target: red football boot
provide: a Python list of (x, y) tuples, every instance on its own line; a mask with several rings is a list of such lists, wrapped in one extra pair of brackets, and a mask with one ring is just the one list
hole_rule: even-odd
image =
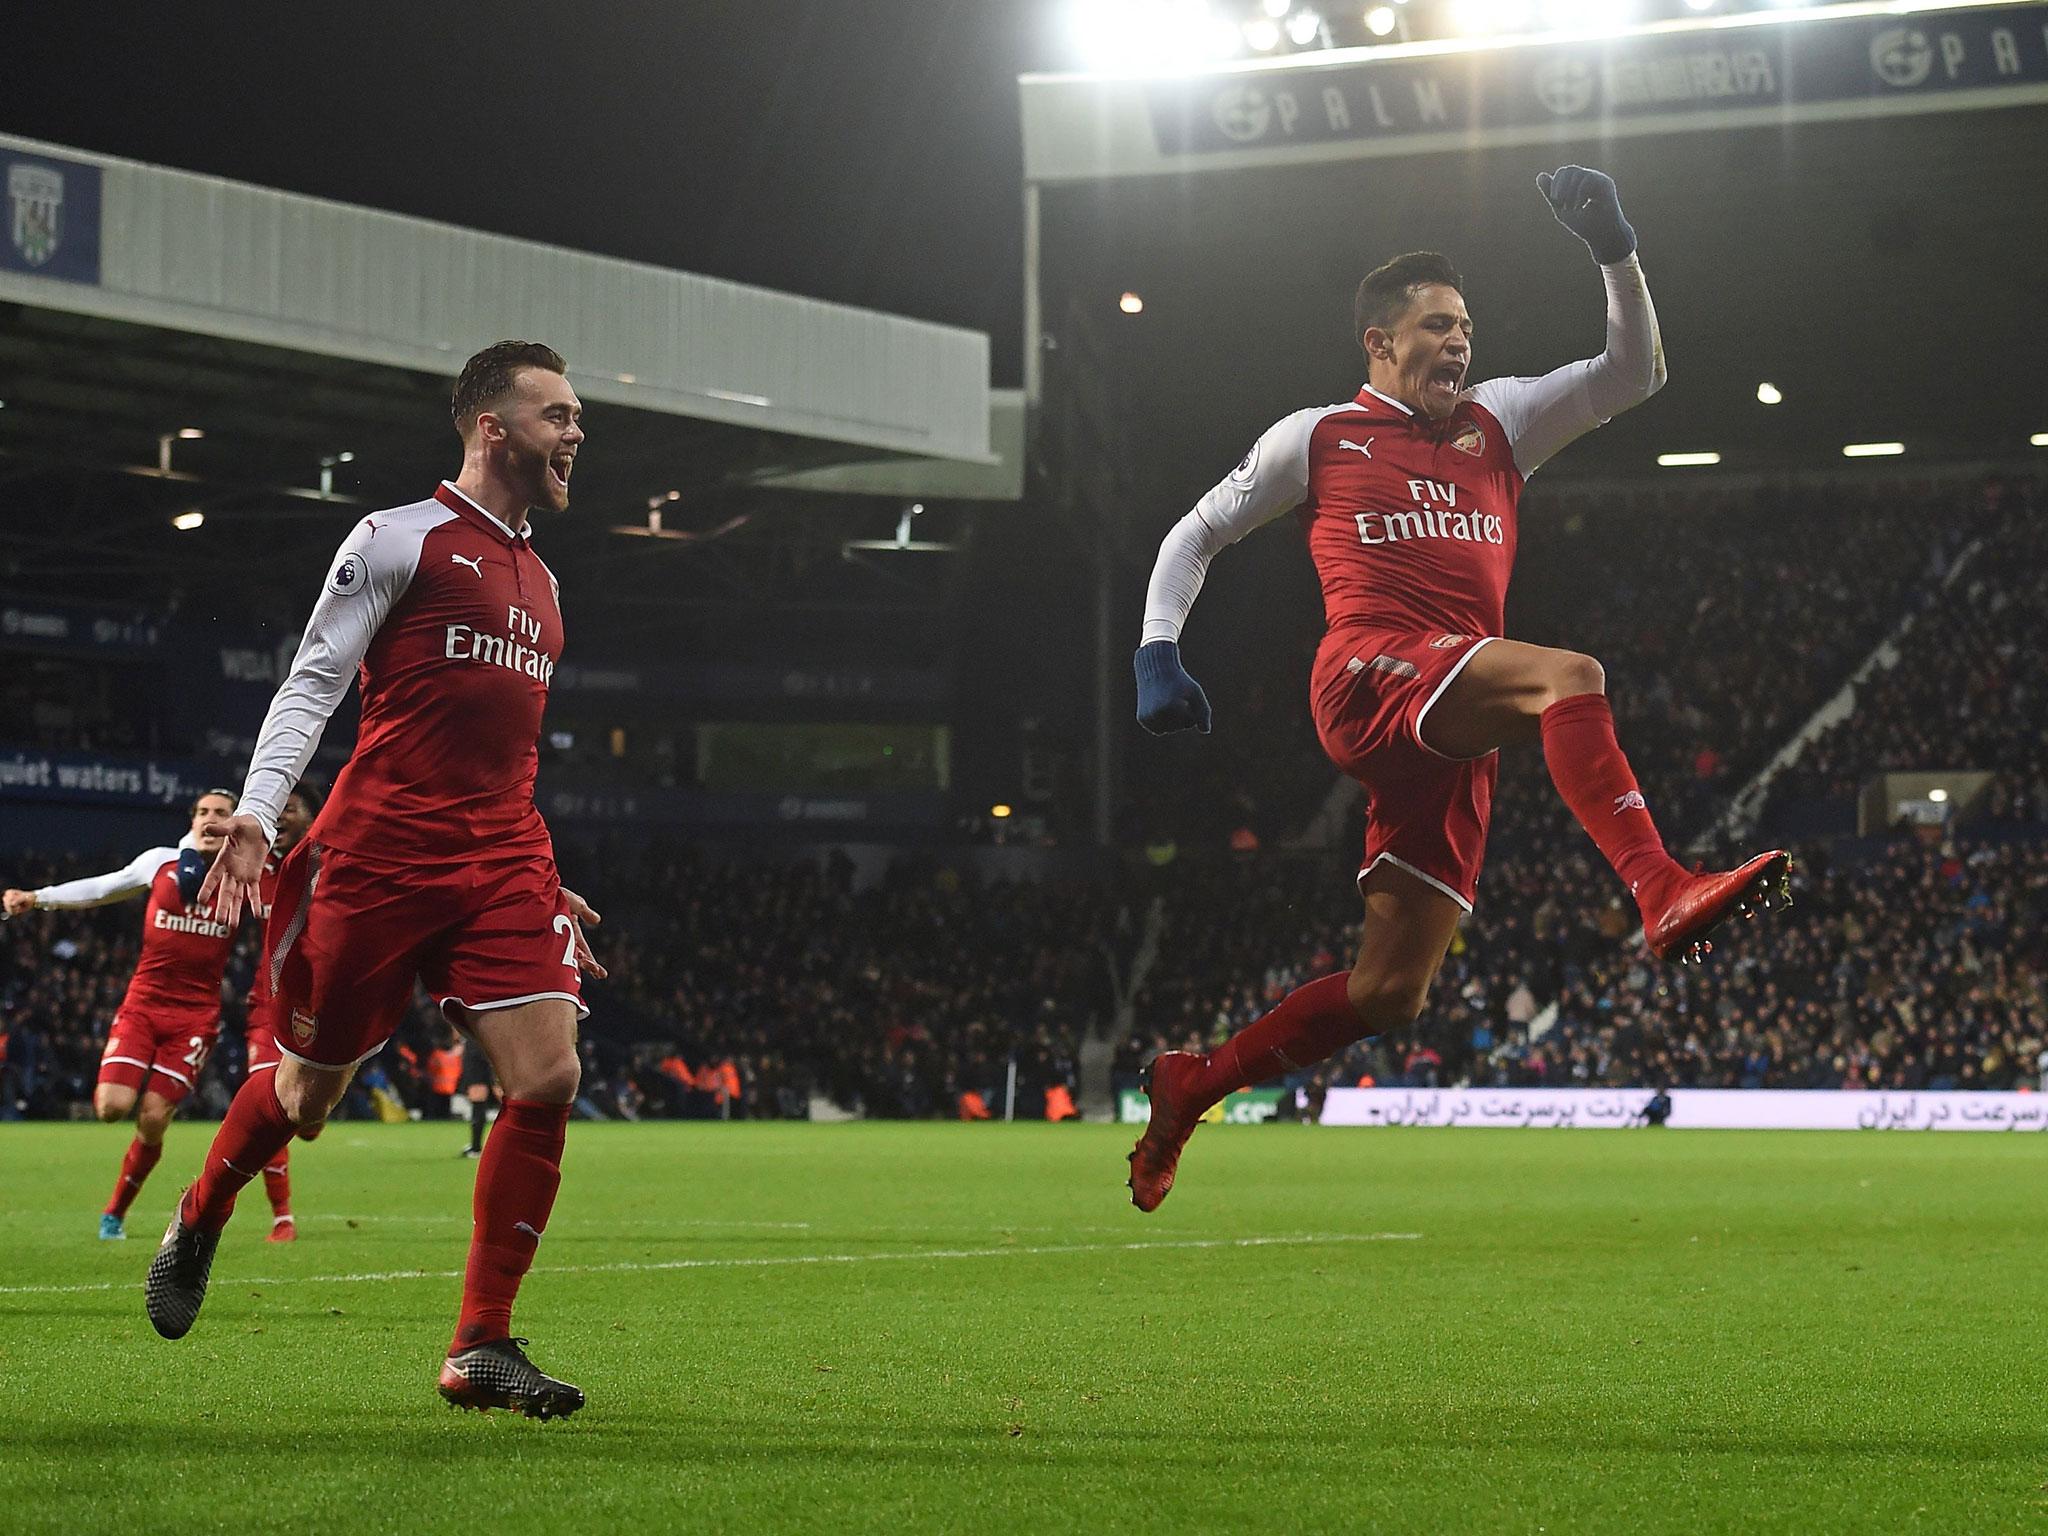
[(1757, 855), (1733, 871), (1682, 875), (1666, 889), (1658, 892), (1645, 908), (1645, 939), (1653, 954), (1660, 960), (1676, 959), (1681, 964), (1699, 964), (1713, 948), (1706, 934), (1733, 913), (1752, 919), (1758, 911), (1791, 904), (1789, 877), (1791, 858), (1783, 849)]
[(1192, 1083), (1201, 1070), (1205, 1058), (1190, 1052), (1171, 1051), (1161, 1053), (1145, 1068), (1141, 1081), (1151, 1105), (1150, 1121), (1128, 1158), (1132, 1170), (1127, 1181), (1134, 1206), (1149, 1213), (1161, 1204), (1174, 1183), (1179, 1157), (1205, 1106), (1197, 1106), (1191, 1098)]

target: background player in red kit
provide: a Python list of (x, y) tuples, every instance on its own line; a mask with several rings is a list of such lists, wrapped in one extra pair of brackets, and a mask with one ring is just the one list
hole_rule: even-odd
[(1630, 228), (1610, 177), (1570, 165), (1537, 180), (1556, 218), (1590, 246), (1608, 292), (1604, 354), (1533, 379), (1501, 378), (1467, 388), (1473, 330), (1456, 271), (1442, 256), (1419, 252), (1388, 263), (1362, 282), (1353, 315), (1370, 380), (1353, 402), (1296, 412), (1267, 431), (1235, 470), (1167, 535), (1153, 571), (1136, 665), (1140, 722), (1154, 732), (1209, 727), (1209, 703), (1179, 661), (1177, 641), (1214, 554), (1285, 511), (1298, 510), (1323, 587), (1327, 627), (1310, 683), (1318, 735), (1332, 761), (1366, 788), (1368, 828), (1360, 884), (1367, 915), (1354, 968), (1307, 984), (1212, 1053), (1163, 1052), (1146, 1070), (1152, 1120), (1130, 1156), (1132, 1201), (1148, 1212), (1171, 1190), (1181, 1151), (1202, 1113), (1229, 1092), (1311, 1065), (1363, 1038), (1412, 1024), (1476, 890), (1501, 746), (1540, 743), (1555, 786), (1640, 904), (1648, 943), (1658, 958), (1700, 959), (1708, 931), (1730, 914), (1783, 895), (1788, 859), (1774, 850), (1724, 874), (1690, 875), (1668, 855), (1616, 737), (1601, 666), (1589, 656), (1502, 639), (1505, 596), (1516, 544), (1516, 509), (1524, 479), (1569, 442), (1655, 393), (1666, 377), (1661, 341)]
[[(246, 1006), (246, 1076), (275, 1068), (281, 1059), (277, 1044), (279, 1025), (275, 990), (271, 984), (266, 947), (259, 955)], [(283, 860), (311, 827), (319, 802), (316, 792), (303, 783), (290, 793), (278, 818), (275, 839), (264, 867), (259, 890), (261, 909), (267, 912), (273, 904)], [(296, 1225), (290, 1208), (289, 1141), (261, 1170), (273, 1217), (268, 1242), (296, 1241)], [(299, 1139), (314, 1140), (323, 1126), (319, 1122), (299, 1129)]]
[(236, 802), (230, 791), (212, 790), (197, 797), (184, 846), (151, 848), (119, 871), (35, 890), (7, 889), (0, 898), (9, 919), (37, 908), (61, 910), (92, 907), (147, 894), (140, 960), (108, 1033), (94, 1095), (95, 1114), (108, 1124), (136, 1114), (136, 1133), (98, 1227), (101, 1239), (125, 1239), (125, 1215), (161, 1156), (164, 1136), (179, 1104), (191, 1093), (218, 1037), (223, 976), (233, 945), (235, 919), (220, 920), (199, 898), (207, 862), (223, 845)]
[(515, 1408), (543, 1419), (575, 1412), (584, 1394), (536, 1369), (510, 1335), (512, 1301), (537, 1249), (559, 1185), (564, 1132), (579, 1080), (580, 971), (601, 976), (580, 928), (597, 915), (558, 883), (550, 835), (533, 801), (539, 725), (564, 638), (554, 578), (529, 545), (529, 511), (566, 509), (575, 456), (584, 439), (580, 405), (558, 353), (534, 343), (503, 342), (469, 359), (455, 387), (451, 410), (465, 449), (461, 473), (422, 502), (367, 516), (341, 545), (293, 666), (259, 732), (242, 806), (206, 884), (230, 920), (255, 900), (279, 814), (336, 706), (359, 671), (361, 711), (357, 744), (309, 833), (282, 863), (265, 940), (282, 1061), (244, 1082), (146, 1277), (149, 1320), (164, 1337), (181, 1338), (199, 1314), (215, 1247), (241, 1187), (303, 1128), (320, 1123), (340, 1099), (358, 1064), (383, 1046), (403, 1016), (418, 978), (489, 1056), (504, 1092), (503, 1110), (477, 1171), (472, 1239), (459, 1319), (438, 1386), (458, 1406)]

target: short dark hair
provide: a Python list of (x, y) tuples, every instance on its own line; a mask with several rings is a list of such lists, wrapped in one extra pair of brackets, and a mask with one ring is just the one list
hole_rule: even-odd
[(324, 797), (318, 785), (310, 778), (302, 778), (287, 795), (287, 802), (294, 797), (303, 800), (309, 811), (317, 814), (323, 805)]
[(195, 796), (188, 814), (196, 815), (200, 801), (208, 797), (217, 796), (227, 798), (232, 806), (239, 805), (239, 796), (235, 791), (222, 787), (214, 787), (202, 791)]
[(1463, 293), (1463, 278), (1447, 258), (1435, 252), (1413, 252), (1396, 257), (1367, 275), (1358, 287), (1354, 301), (1353, 340), (1361, 342), (1366, 329), (1391, 327), (1411, 300), (1415, 287), (1441, 284)]
[(484, 349), (467, 360), (455, 384), (451, 400), (451, 412), (457, 432), (465, 437), (478, 416), (502, 400), (513, 388), (521, 369), (538, 368), (565, 375), (567, 362), (552, 348), (538, 342), (505, 340)]

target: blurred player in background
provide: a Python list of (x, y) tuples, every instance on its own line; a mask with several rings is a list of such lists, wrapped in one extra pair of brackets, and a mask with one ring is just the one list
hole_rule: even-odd
[(558, 882), (550, 834), (534, 802), (538, 731), (564, 636), (554, 577), (530, 546), (529, 513), (564, 510), (584, 428), (561, 356), (538, 343), (502, 342), (468, 360), (450, 402), (464, 450), (461, 472), (423, 501), (364, 517), (337, 552), (299, 651), (259, 734), (242, 803), (205, 885), (231, 922), (259, 891), (280, 815), (334, 710), (360, 672), (361, 717), (356, 747), (309, 832), (282, 862), (266, 935), (281, 1062), (246, 1079), (148, 1271), (144, 1295), (151, 1324), (166, 1338), (183, 1337), (200, 1313), (214, 1252), (239, 1190), (302, 1129), (325, 1120), (361, 1063), (385, 1044), (404, 1016), (417, 978), (489, 1057), (506, 1097), (476, 1175), (471, 1242), (459, 1319), (439, 1378), (440, 1393), (457, 1407), (506, 1407), (545, 1419), (580, 1409), (583, 1392), (536, 1369), (510, 1332), (512, 1305), (546, 1227), (558, 1188), (565, 1129), (577, 1088), (581, 973), (603, 976), (581, 932), (597, 915)]
[(188, 833), (179, 846), (148, 849), (121, 870), (30, 891), (10, 888), (0, 895), (8, 919), (36, 910), (86, 909), (147, 894), (140, 956), (134, 976), (110, 1026), (94, 1093), (95, 1114), (109, 1124), (135, 1114), (136, 1132), (98, 1227), (102, 1240), (125, 1239), (125, 1215), (162, 1155), (164, 1135), (179, 1106), (193, 1090), (219, 1035), (223, 977), (233, 945), (236, 918), (222, 920), (200, 897), (208, 861), (223, 847), (237, 800), (229, 790), (208, 790), (194, 801)]
[[(266, 942), (259, 954), (247, 1003), (246, 1048), (246, 1075), (275, 1069), (281, 1059), (277, 1043), (280, 1023)], [(279, 816), (275, 839), (264, 867), (260, 892), (262, 909), (267, 911), (274, 901), (280, 871), (285, 857), (311, 826), (320, 803), (317, 791), (304, 781), (291, 791)], [(268, 1241), (287, 1242), (296, 1240), (296, 1227), (290, 1206), (289, 1141), (261, 1170), (273, 1215)], [(299, 1129), (298, 1138), (310, 1141), (319, 1135), (322, 1122)]]
[(1607, 343), (1602, 355), (1535, 378), (1501, 378), (1468, 387), (1474, 333), (1457, 270), (1433, 252), (1401, 256), (1368, 276), (1357, 291), (1353, 329), (1368, 362), (1368, 384), (1352, 402), (1295, 412), (1264, 433), (1238, 467), (1167, 534), (1152, 573), (1136, 666), (1139, 722), (1155, 733), (1210, 726), (1209, 701), (1181, 665), (1177, 643), (1212, 558), (1224, 547), (1290, 510), (1298, 510), (1323, 588), (1327, 627), (1311, 679), (1312, 708), (1325, 753), (1367, 791), (1367, 845), (1358, 878), (1367, 914), (1354, 968), (1307, 984), (1212, 1053), (1164, 1052), (1146, 1068), (1152, 1119), (1130, 1156), (1132, 1203), (1149, 1212), (1170, 1192), (1181, 1152), (1200, 1115), (1230, 1092), (1310, 1066), (1362, 1039), (1412, 1024), (1477, 889), (1501, 746), (1539, 743), (1556, 788), (1638, 902), (1649, 946), (1659, 959), (1699, 960), (1711, 947), (1705, 935), (1726, 917), (1786, 895), (1787, 855), (1772, 850), (1724, 874), (1691, 875), (1669, 856), (1615, 734), (1602, 668), (1591, 656), (1501, 638), (1523, 481), (1568, 443), (1653, 394), (1665, 381), (1664, 355), (1635, 240), (1610, 177), (1569, 165), (1537, 179), (1554, 217), (1589, 246), (1607, 290)]
[(465, 1158), (473, 1159), (482, 1157), (485, 1134), (490, 1115), (490, 1104), (497, 1094), (489, 1060), (484, 1052), (471, 1046), (464, 1047), (459, 1088), (469, 1104), (469, 1142), (462, 1154)]

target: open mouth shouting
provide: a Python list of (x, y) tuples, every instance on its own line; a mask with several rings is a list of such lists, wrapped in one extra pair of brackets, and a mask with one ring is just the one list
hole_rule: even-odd
[(559, 495), (566, 499), (575, 456), (573, 452), (564, 451), (555, 455), (548, 461), (548, 475), (553, 486)]
[(1425, 394), (1431, 403), (1447, 413), (1457, 400), (1468, 365), (1463, 360), (1443, 360), (1432, 369), (1425, 383)]

